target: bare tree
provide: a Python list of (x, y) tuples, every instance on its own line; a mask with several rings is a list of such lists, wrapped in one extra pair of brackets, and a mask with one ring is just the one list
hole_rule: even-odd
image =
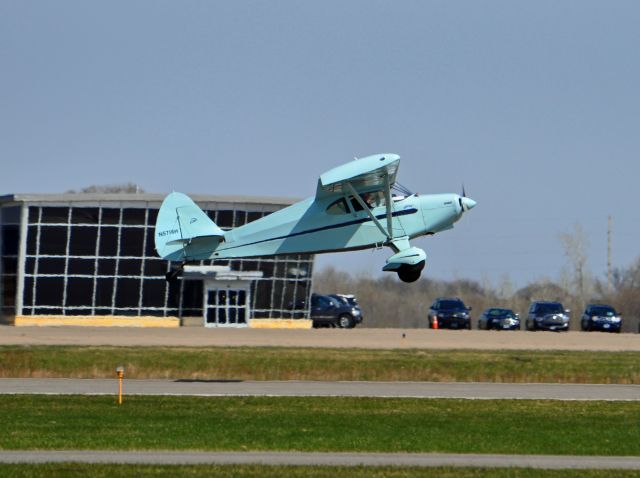
[(65, 192), (68, 193), (73, 194), (78, 193), (95, 193), (108, 194), (129, 193), (133, 193), (137, 194), (145, 192), (141, 187), (134, 183), (128, 181), (128, 183), (108, 185), (91, 185), (83, 188), (77, 191), (75, 190), (69, 190)]
[(574, 224), (572, 232), (562, 233), (559, 237), (571, 269), (570, 281), (573, 287), (574, 293), (580, 301), (583, 301), (590, 292), (590, 281), (591, 277), (587, 268), (588, 257), (587, 253), (588, 245), (588, 238), (585, 231), (579, 223)]

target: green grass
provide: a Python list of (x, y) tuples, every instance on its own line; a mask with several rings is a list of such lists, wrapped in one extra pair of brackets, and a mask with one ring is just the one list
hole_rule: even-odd
[(1, 346), (0, 351), (0, 377), (42, 377), (97, 378), (113, 377), (116, 364), (125, 364), (127, 378), (164, 378), (266, 380), (374, 380), (397, 381), (479, 381), (502, 382), (604, 383), (640, 384), (640, 352), (514, 351), (434, 350), (366, 350), (264, 347), (224, 347), (202, 348), (172, 347), (89, 347), (67, 346)]
[(597, 402), (506, 400), (405, 399), (279, 397), (162, 397), (142, 396), (128, 397), (122, 406), (117, 405), (113, 396), (64, 396), (0, 395), (0, 449), (120, 449), (261, 450), (419, 452), (603, 455), (640, 455), (640, 402)]
[(241, 477), (254, 478), (333, 478), (337, 477), (362, 478), (548, 478), (625, 478), (640, 477), (640, 472), (631, 470), (546, 470), (515, 468), (452, 468), (448, 467), (428, 468), (400, 467), (333, 467), (329, 466), (315, 467), (293, 466), (236, 466), (232, 465), (216, 466), (208, 465), (188, 466), (113, 465), (65, 463), (63, 464), (29, 465), (0, 465), (0, 476), (19, 478), (52, 477), (104, 478), (137, 477), (143, 478), (152, 477), (172, 477), (179, 476), (197, 478), (204, 477), (237, 478)]

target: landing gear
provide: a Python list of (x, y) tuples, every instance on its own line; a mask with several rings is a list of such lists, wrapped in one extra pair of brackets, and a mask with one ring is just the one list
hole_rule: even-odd
[(425, 261), (421, 261), (419, 264), (413, 265), (404, 264), (398, 269), (397, 273), (400, 280), (407, 283), (414, 282), (420, 278), (421, 272), (425, 265)]

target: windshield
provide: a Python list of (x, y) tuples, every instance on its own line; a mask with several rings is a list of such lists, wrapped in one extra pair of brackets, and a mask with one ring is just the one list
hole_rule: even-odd
[(561, 303), (543, 303), (542, 304), (538, 304), (536, 312), (542, 314), (556, 314), (565, 313)]
[(508, 309), (501, 309), (497, 308), (495, 309), (491, 309), (488, 311), (488, 315), (494, 317), (514, 317), (514, 314), (512, 310)]
[(609, 317), (617, 315), (616, 314), (615, 310), (611, 307), (605, 306), (601, 306), (597, 307), (593, 307), (591, 310), (591, 315), (598, 316), (605, 316)]
[(458, 300), (442, 300), (444, 301), (440, 301), (439, 308), (444, 310), (459, 309), (465, 308), (464, 304), (462, 301)]

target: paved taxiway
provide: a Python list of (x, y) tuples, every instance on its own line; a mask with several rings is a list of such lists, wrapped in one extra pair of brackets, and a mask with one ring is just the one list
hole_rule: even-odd
[[(454, 383), (440, 382), (414, 382), (286, 381), (226, 381), (204, 380), (124, 380), (124, 391), (126, 395), (242, 396), (323, 396), (423, 398), (504, 399), (594, 400), (618, 401), (640, 400), (640, 385), (592, 384), (531, 384), (458, 382)], [(115, 394), (118, 388), (116, 379), (47, 379), (25, 378), (20, 379), (2, 378), (0, 382), (0, 394), (77, 394), (94, 395)]]
[(295, 465), (390, 466), (411, 466), (430, 467), (445, 466), (468, 467), (524, 467), (554, 469), (640, 469), (640, 457), (590, 456), (532, 455), (453, 454), (427, 453), (327, 453), (305, 452), (203, 452), (181, 451), (111, 451), (69, 450), (37, 451), (16, 450), (12, 451), (0, 451), (0, 463), (37, 463), (60, 462), (109, 463), (171, 465), (176, 464), (244, 464)]

